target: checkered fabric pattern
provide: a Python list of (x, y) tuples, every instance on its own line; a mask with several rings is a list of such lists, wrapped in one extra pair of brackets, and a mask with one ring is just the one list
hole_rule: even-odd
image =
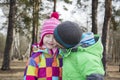
[(46, 50), (48, 49), (42, 50), (37, 49), (37, 51), (33, 51), (33, 54), (29, 60), (24, 73), (24, 80), (62, 80), (62, 56), (60, 55), (58, 50), (55, 52), (57, 53), (56, 56), (51, 55), (53, 54), (47, 53), (50, 51)]

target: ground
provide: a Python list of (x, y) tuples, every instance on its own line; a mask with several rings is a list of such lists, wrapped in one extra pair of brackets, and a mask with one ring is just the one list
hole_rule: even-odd
[[(0, 70), (0, 80), (23, 80), (23, 76), (26, 63), (26, 59), (25, 61), (21, 61), (16, 60), (12, 61), (11, 62), (10, 67), (11, 65), (11, 70), (5, 71)], [(120, 80), (120, 77), (119, 66), (114, 66), (116, 65), (112, 66), (114, 65), (107, 65), (106, 70), (107, 68), (107, 72), (106, 75), (105, 80)], [(0, 68), (2, 64), (2, 61), (0, 61)]]
[[(11, 69), (7, 71), (4, 71), (0, 70), (0, 80), (23, 80), (24, 71), (26, 63), (26, 61), (22, 61), (14, 60), (16, 61), (11, 61), (10, 67)], [(0, 68), (2, 64), (0, 60)]]
[(106, 75), (105, 80), (120, 80), (120, 74), (119, 70), (120, 66), (112, 65), (107, 65), (106, 70), (107, 71)]

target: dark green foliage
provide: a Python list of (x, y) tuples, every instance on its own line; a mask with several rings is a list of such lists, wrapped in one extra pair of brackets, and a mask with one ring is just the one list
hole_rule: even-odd
[(114, 5), (112, 8), (113, 11), (111, 21), (110, 29), (114, 30), (112, 31), (116, 31), (120, 30), (120, 9), (116, 10)]
[(68, 9), (64, 6), (63, 5), (64, 10), (68, 11)]
[(64, 0), (66, 4), (67, 3), (72, 4), (72, 1), (68, 0)]
[(119, 9), (115, 12), (116, 16), (119, 16), (120, 18), (120, 9)]

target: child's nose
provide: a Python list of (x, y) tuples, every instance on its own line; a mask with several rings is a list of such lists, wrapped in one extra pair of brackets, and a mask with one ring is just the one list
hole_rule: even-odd
[(50, 41), (54, 41), (54, 38), (52, 37), (51, 36)]

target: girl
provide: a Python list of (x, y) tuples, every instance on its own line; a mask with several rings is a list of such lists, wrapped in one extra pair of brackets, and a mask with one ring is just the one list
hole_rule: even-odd
[(58, 19), (59, 17), (58, 13), (57, 12), (53, 12), (50, 19), (46, 20), (43, 25), (42, 27), (41, 38), (40, 43), (38, 44), (34, 44), (32, 49), (32, 55), (29, 60), (25, 70), (24, 76), (24, 80), (62, 80), (62, 57), (59, 53), (59, 51), (56, 47), (55, 49), (55, 42), (53, 34), (54, 29), (56, 28), (59, 23), (60, 23)]

